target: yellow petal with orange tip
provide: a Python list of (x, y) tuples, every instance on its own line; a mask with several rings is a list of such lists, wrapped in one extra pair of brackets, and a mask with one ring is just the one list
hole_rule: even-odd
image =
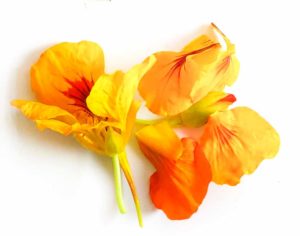
[(21, 110), (21, 111), (27, 118), (36, 122), (38, 128), (42, 130), (47, 128), (65, 135), (69, 135), (73, 130), (74, 125), (80, 125), (76, 119), (73, 115), (66, 111), (60, 108), (55, 106), (51, 106), (47, 105), (37, 102), (21, 100), (15, 100), (11, 102), (12, 105)]
[(204, 131), (199, 143), (203, 146), (203, 150), (212, 168), (213, 181), (218, 184), (224, 184), (235, 185), (239, 183), (241, 177), (245, 174), (250, 174), (254, 172), (259, 165), (264, 159), (273, 158), (277, 153), (279, 149), (280, 143), (279, 135), (271, 125), (257, 113), (249, 108), (245, 107), (238, 107), (231, 110), (222, 112), (218, 112), (214, 114), (209, 118), (207, 123), (204, 127)]
[(101, 47), (95, 43), (88, 41), (82, 41), (78, 43), (70, 43), (68, 42), (60, 43), (49, 48), (43, 53), (35, 64), (31, 67), (31, 81), (32, 89), (35, 93), (39, 101), (46, 104), (56, 106), (75, 114), (78, 109), (87, 109), (85, 102), (86, 97), (88, 96), (92, 87), (99, 77), (100, 75), (104, 73), (104, 56)]
[(142, 151), (147, 158), (155, 166), (156, 172), (150, 177), (150, 195), (153, 202), (156, 207), (164, 211), (169, 219), (176, 220), (186, 219), (196, 212), (199, 206), (202, 202), (206, 194), (208, 186), (211, 180), (211, 172), (209, 164), (204, 155), (201, 146), (193, 140), (189, 138), (179, 139), (174, 132), (166, 122), (146, 127), (137, 132), (137, 140)]

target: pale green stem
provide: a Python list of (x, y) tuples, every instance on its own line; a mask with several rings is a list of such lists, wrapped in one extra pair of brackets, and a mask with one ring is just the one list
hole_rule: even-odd
[(114, 155), (112, 158), (114, 174), (115, 192), (117, 202), (120, 213), (126, 213), (126, 211), (123, 200), (122, 186), (121, 181), (121, 175), (119, 159), (118, 155)]

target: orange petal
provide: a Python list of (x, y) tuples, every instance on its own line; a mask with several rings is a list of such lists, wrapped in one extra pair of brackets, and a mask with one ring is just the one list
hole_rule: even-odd
[[(139, 86), (139, 91), (141, 95), (146, 101), (147, 107), (155, 114), (166, 116), (173, 116), (187, 109), (196, 102), (203, 98), (211, 91), (220, 91), (224, 89), (225, 85), (230, 85), (237, 79), (239, 68), (239, 63), (235, 55), (235, 51), (234, 46), (224, 34), (213, 24), (207, 30), (207, 32), (186, 45), (181, 52), (159, 52), (154, 54), (157, 60), (153, 67), (148, 71), (142, 79)], [(222, 37), (222, 41), (226, 44), (226, 47), (222, 47), (218, 35)]]
[(213, 181), (219, 184), (224, 184), (235, 185), (239, 183), (241, 177), (245, 174), (250, 174), (255, 171), (259, 164), (265, 159), (274, 157), (278, 151), (280, 143), (279, 136), (272, 126), (266, 121), (256, 112), (246, 107), (240, 107), (227, 111), (216, 113), (209, 118), (207, 123), (205, 126), (203, 135), (200, 139), (200, 142), (203, 147), (203, 150), (211, 165), (213, 176)]
[(147, 106), (152, 112), (164, 116), (177, 114), (188, 108), (192, 104), (200, 99), (204, 96), (214, 87), (213, 78), (211, 72), (212, 61), (218, 56), (219, 46), (218, 44), (212, 44), (203, 48), (200, 44), (197, 51), (187, 53), (185, 52), (160, 52), (154, 54), (157, 60), (153, 67), (144, 75), (139, 85), (139, 91), (142, 97), (146, 100)]
[(72, 113), (81, 120), (86, 116), (86, 114), (82, 115), (82, 111), (89, 113), (85, 100), (98, 77), (104, 73), (104, 58), (102, 50), (96, 43), (86, 41), (82, 41), (78, 43), (60, 43), (46, 50), (40, 57), (36, 64), (33, 65), (31, 69), (31, 84), (33, 90), (40, 101), (49, 105), (55, 105)]
[[(211, 180), (211, 173), (209, 164), (204, 155), (201, 148), (196, 142), (191, 139), (182, 139), (179, 145), (173, 145), (178, 143), (168, 139), (168, 137), (175, 135), (174, 131), (165, 123), (153, 126), (149, 130), (149, 126), (137, 132), (137, 138), (141, 149), (144, 154), (155, 167), (157, 171), (150, 177), (150, 195), (153, 202), (156, 207), (164, 211), (168, 218), (176, 220), (189, 218), (198, 208), (205, 196), (207, 191), (208, 185)], [(170, 148), (169, 152), (166, 152), (165, 147), (169, 147), (172, 145), (173, 154)], [(149, 135), (149, 132), (153, 132), (157, 135)], [(157, 145), (151, 145), (151, 143), (157, 143)], [(165, 156), (166, 154), (172, 157)]]

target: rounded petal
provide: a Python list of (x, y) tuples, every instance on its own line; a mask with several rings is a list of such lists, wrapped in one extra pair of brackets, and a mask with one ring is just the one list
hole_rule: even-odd
[[(164, 131), (170, 132), (167, 122), (161, 124), (144, 128), (137, 136), (140, 148), (144, 154), (155, 167), (157, 171), (150, 177), (150, 195), (153, 202), (156, 207), (164, 211), (168, 218), (176, 220), (185, 219), (189, 218), (198, 208), (206, 194), (208, 186), (211, 180), (211, 173), (209, 164), (203, 153), (202, 148), (193, 140), (188, 138), (180, 140), (180, 146), (173, 141), (168, 139), (169, 133), (166, 137)], [(173, 154), (171, 150), (166, 151), (165, 146), (170, 147), (172, 143)], [(146, 133), (156, 133), (152, 137)], [(177, 153), (176, 157), (173, 153)]]
[[(237, 79), (239, 68), (239, 63), (235, 55), (234, 45), (232, 45), (227, 37), (212, 23), (204, 34), (195, 39), (185, 46), (181, 52), (159, 52), (154, 54), (158, 60), (154, 65), (145, 75), (141, 81), (139, 87), (139, 91), (141, 95), (146, 101), (146, 105), (153, 113), (164, 116), (173, 116), (182, 112), (207, 95), (210, 91), (222, 91), (226, 85), (231, 85)], [(222, 47), (223, 43), (227, 46)]]
[(259, 164), (265, 159), (274, 157), (277, 153), (280, 145), (279, 135), (270, 124), (254, 111), (246, 107), (239, 107), (228, 111), (220, 112), (216, 113), (209, 118), (207, 123), (205, 126), (203, 135), (200, 139), (200, 142), (203, 147), (204, 152), (211, 166), (213, 175), (213, 181), (219, 184), (224, 184), (235, 185), (239, 183), (242, 175), (246, 174), (250, 174), (255, 171)]
[(100, 75), (104, 73), (104, 56), (101, 48), (95, 43), (87, 41), (82, 41), (78, 43), (61, 43), (49, 48), (42, 54), (37, 62), (31, 67), (31, 82), (32, 88), (36, 95), (38, 100), (49, 105), (54, 105), (73, 113), (75, 113), (79, 110), (87, 111), (87, 107), (85, 101), (86, 97), (88, 96), (93, 85)]
[(186, 53), (184, 52), (179, 53), (173, 52), (161, 52), (154, 54), (157, 60), (153, 67), (144, 75), (139, 85), (139, 91), (142, 97), (145, 99), (147, 107), (155, 114), (167, 116), (178, 114), (203, 97), (211, 90), (214, 85), (211, 71), (211, 67), (218, 54), (219, 48), (218, 44), (212, 44), (204, 48), (200, 48), (198, 51)]

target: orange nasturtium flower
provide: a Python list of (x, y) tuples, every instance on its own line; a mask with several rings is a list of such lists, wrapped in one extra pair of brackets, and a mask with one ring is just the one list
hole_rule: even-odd
[(156, 207), (164, 211), (168, 218), (177, 220), (189, 218), (198, 208), (206, 194), (211, 178), (211, 172), (209, 164), (203, 153), (202, 148), (197, 142), (190, 138), (184, 138), (180, 140), (176, 135), (167, 122), (163, 122), (158, 124), (147, 126), (138, 131), (136, 134), (139, 145), (144, 154), (155, 167), (157, 171), (150, 177), (150, 195), (153, 202)]
[(125, 147), (131, 133), (139, 103), (133, 99), (140, 79), (153, 63), (155, 58), (151, 58), (141, 64), (134, 67), (126, 73), (118, 71), (113, 74), (104, 74), (104, 58), (102, 50), (98, 45), (92, 42), (84, 41), (77, 43), (61, 43), (46, 50), (31, 68), (31, 86), (40, 102), (20, 100), (13, 100), (11, 104), (20, 109), (25, 116), (35, 122), (38, 128), (42, 130), (47, 128), (65, 135), (72, 135), (85, 147), (97, 153), (111, 157), (113, 162), (117, 203), (121, 212), (126, 212), (123, 203), (121, 186), (120, 165), (130, 186), (135, 203), (140, 225), (142, 225), (142, 220), (139, 202), (133, 181), (129, 165), (126, 158)]
[(222, 91), (226, 85), (231, 85), (236, 80), (239, 70), (239, 63), (235, 55), (235, 47), (223, 33), (212, 23), (205, 34), (198, 37), (188, 44), (179, 52), (174, 52), (168, 51), (158, 52), (154, 54), (157, 60), (153, 67), (144, 75), (139, 85), (139, 91), (141, 95), (145, 100), (147, 106), (153, 113), (164, 116), (172, 116), (182, 112), (198, 101), (203, 98), (211, 91)]

